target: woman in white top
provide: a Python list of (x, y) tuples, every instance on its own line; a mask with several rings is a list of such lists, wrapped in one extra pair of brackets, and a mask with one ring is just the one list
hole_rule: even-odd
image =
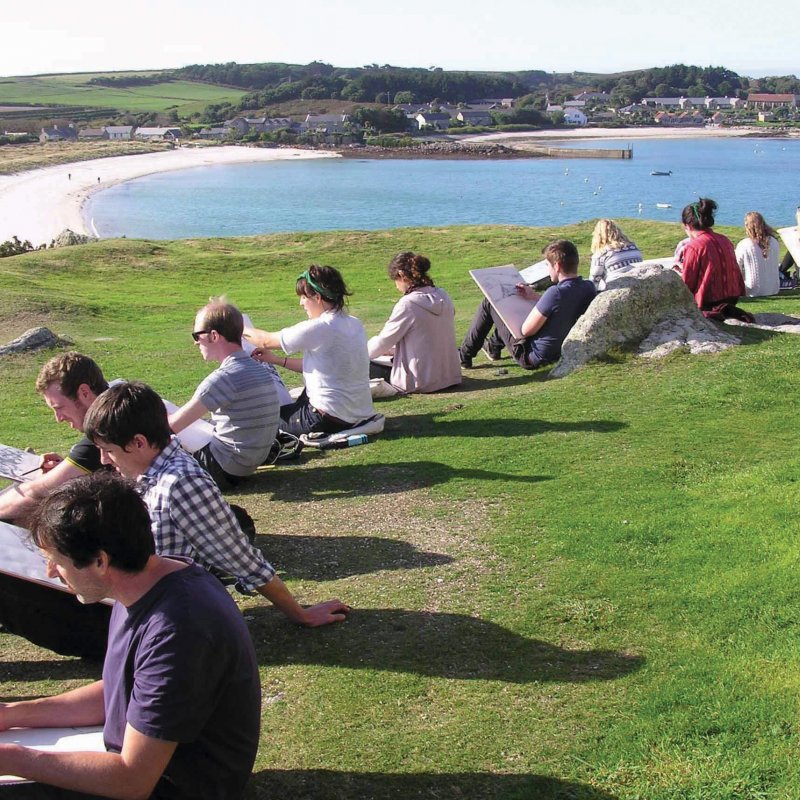
[(632, 265), (642, 261), (642, 254), (638, 248), (611, 219), (601, 219), (597, 223), (592, 234), (590, 276), (598, 291), (602, 291), (610, 280), (628, 271)]
[[(270, 332), (249, 328), (245, 329), (245, 336), (257, 347), (252, 356), (260, 361), (284, 367), (303, 374), (305, 389), (297, 401), (281, 407), (282, 429), (297, 435), (310, 432), (335, 433), (352, 428), (374, 415), (369, 380), (369, 362), (366, 333), (360, 321), (345, 312), (345, 298), (350, 294), (338, 270), (328, 266), (312, 265), (296, 280), (296, 292), (309, 319), (277, 332)], [(281, 348), (287, 357), (279, 356), (272, 351)], [(289, 358), (289, 354), (302, 352), (300, 357)]]
[(368, 341), (369, 358), (385, 360), (371, 363), (370, 374), (372, 378), (383, 378), (401, 392), (435, 392), (460, 383), (462, 375), (455, 338), (453, 303), (445, 291), (436, 287), (429, 275), (431, 265), (428, 257), (408, 251), (397, 254), (389, 264), (388, 274), (402, 296), (395, 305), (389, 318), (378, 335)]
[(745, 215), (744, 225), (747, 238), (740, 241), (736, 247), (736, 258), (743, 275), (747, 296), (766, 296), (778, 294), (780, 288), (779, 273), (779, 245), (776, 232), (766, 222), (760, 213), (751, 211)]

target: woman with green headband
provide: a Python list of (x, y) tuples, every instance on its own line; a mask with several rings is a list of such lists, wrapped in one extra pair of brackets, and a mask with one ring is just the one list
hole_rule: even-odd
[(734, 308), (739, 298), (745, 294), (745, 285), (737, 262), (734, 246), (728, 238), (713, 231), (717, 202), (707, 198), (701, 198), (696, 202), (687, 205), (682, 212), (682, 223), (689, 240), (683, 251), (682, 278), (693, 295), (698, 307), (706, 317), (718, 318), (750, 316)]
[[(312, 265), (297, 278), (296, 291), (308, 319), (275, 333), (246, 327), (244, 334), (257, 348), (252, 354), (255, 359), (304, 374), (305, 389), (297, 401), (281, 407), (282, 429), (296, 435), (314, 432), (335, 433), (355, 427), (374, 415), (369, 380), (369, 360), (366, 334), (360, 320), (346, 313), (345, 302), (349, 292), (338, 270), (328, 266)], [(272, 351), (282, 349), (286, 356), (278, 355)], [(301, 353), (300, 357), (288, 357), (293, 353)]]

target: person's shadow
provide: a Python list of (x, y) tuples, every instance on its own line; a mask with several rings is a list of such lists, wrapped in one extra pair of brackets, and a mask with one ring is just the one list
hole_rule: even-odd
[(494, 623), (461, 614), (412, 611), (400, 609), (354, 609), (345, 622), (313, 631), (312, 635), (298, 636), (295, 628), (275, 623), (276, 610), (257, 605), (246, 612), (260, 666), (306, 664), (387, 671), (463, 680), (495, 680), (513, 683), (548, 682), (581, 682), (614, 679), (640, 669), (644, 660), (641, 656), (609, 650), (570, 650), (539, 640), (527, 638)]
[(337, 499), (378, 495), (389, 495), (428, 487), (447, 482), (455, 478), (491, 482), (515, 482), (528, 484), (551, 479), (551, 476), (519, 475), (479, 469), (455, 468), (443, 463), (432, 461), (395, 462), (379, 464), (357, 464), (337, 462), (333, 456), (307, 462), (302, 469), (291, 470), (291, 476), (283, 469), (258, 474), (242, 487), (242, 495), (271, 492), (273, 499), (290, 502)]
[(244, 796), (245, 800), (273, 800), (278, 797), (296, 800), (585, 800), (616, 800), (615, 796), (581, 783), (536, 774), (480, 773), (374, 773), (313, 769), (309, 770), (264, 770), (253, 775)]
[(371, 536), (324, 536), (269, 534), (256, 538), (256, 543), (274, 565), (288, 570), (293, 580), (330, 581), (383, 570), (408, 570), (439, 566), (451, 563), (454, 559), (449, 556), (420, 550), (408, 542)]

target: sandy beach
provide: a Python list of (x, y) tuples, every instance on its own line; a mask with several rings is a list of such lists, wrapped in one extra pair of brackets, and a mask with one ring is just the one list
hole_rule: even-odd
[(16, 236), (21, 240), (28, 240), (35, 246), (49, 242), (66, 228), (82, 234), (94, 235), (90, 222), (83, 219), (82, 206), (92, 193), (121, 182), (156, 173), (212, 165), (308, 158), (338, 157), (336, 153), (305, 150), (221, 146), (200, 148), (184, 147), (175, 150), (148, 154), (121, 156), (71, 163), (0, 177), (0, 243)]

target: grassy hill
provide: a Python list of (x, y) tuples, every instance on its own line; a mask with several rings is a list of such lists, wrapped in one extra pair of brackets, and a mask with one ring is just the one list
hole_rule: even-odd
[(167, 80), (149, 85), (128, 87), (104, 86), (90, 83), (91, 79), (110, 74), (119, 77), (135, 73), (82, 73), (76, 74), (42, 75), (0, 79), (0, 105), (16, 106), (21, 104), (39, 106), (50, 106), (101, 109), (110, 113), (166, 112), (175, 110), (182, 119), (195, 112), (202, 112), (210, 103), (235, 103), (246, 93), (242, 90), (206, 83), (183, 80)]
[[(338, 595), (355, 608), (346, 624), (318, 631), (297, 630), (260, 601), (238, 597), (256, 643), (264, 689), (262, 744), (247, 798), (577, 798), (585, 800), (774, 800), (800, 796), (798, 610), (797, 455), (793, 400), (800, 387), (800, 338), (751, 331), (742, 346), (715, 356), (676, 355), (656, 363), (620, 353), (562, 379), (479, 360), (458, 391), (381, 402), (387, 431), (372, 444), (349, 451), (305, 454), (301, 462), (261, 473), (230, 499), (250, 509), (260, 534), (256, 541), (306, 603)], [(184, 402), (207, 371), (189, 337), (194, 311), (212, 294), (225, 293), (272, 330), (302, 318), (293, 288), (295, 276), (312, 260), (339, 266), (354, 291), (350, 307), (374, 334), (398, 297), (384, 270), (394, 252), (412, 247), (432, 258), (434, 278), (456, 301), (458, 334), (464, 333), (479, 295), (466, 269), (498, 263), (529, 263), (556, 234), (575, 239), (586, 265), (592, 223), (562, 229), (479, 227), (283, 235), (177, 242), (115, 241), (0, 260), (0, 325), (6, 338), (43, 322), (98, 360), (109, 376), (144, 379), (173, 401)], [(76, 434), (56, 422), (32, 389), (36, 373), (49, 352), (2, 360), (0, 442), (64, 450)], [(96, 669), (0, 634), (0, 698), (36, 697), (96, 677)], [(631, 220), (622, 224), (648, 255), (669, 253), (681, 234), (677, 226)], [(749, 310), (800, 313), (800, 293), (745, 302)]]

